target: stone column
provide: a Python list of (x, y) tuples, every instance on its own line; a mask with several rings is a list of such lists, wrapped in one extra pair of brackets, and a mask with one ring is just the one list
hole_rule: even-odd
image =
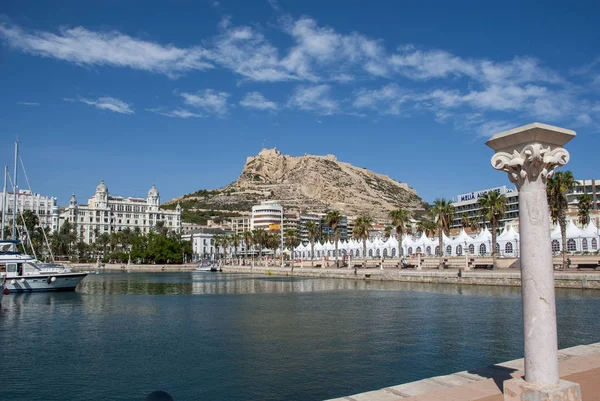
[[(523, 324), (524, 328), (525, 380), (517, 379), (510, 380), (505, 383), (505, 400), (519, 400), (530, 399), (527, 394), (535, 393), (542, 397), (537, 399), (558, 394), (569, 396), (563, 400), (580, 400), (579, 384), (560, 381), (558, 370), (558, 353), (554, 278), (550, 237), (550, 225), (546, 192), (546, 181), (553, 173), (555, 168), (567, 164), (570, 154), (562, 147), (576, 135), (574, 131), (538, 123), (528, 125), (497, 134), (487, 141), (486, 145), (497, 151), (490, 161), (495, 169), (505, 171), (519, 192), (519, 215), (521, 246), (520, 254), (522, 291)], [(577, 393), (579, 398), (571, 397)]]

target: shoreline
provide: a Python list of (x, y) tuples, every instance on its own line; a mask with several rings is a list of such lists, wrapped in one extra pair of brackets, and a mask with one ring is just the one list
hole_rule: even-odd
[[(352, 268), (333, 268), (293, 267), (267, 266), (249, 266), (223, 265), (222, 271), (228, 273), (255, 274), (273, 275), (287, 277), (332, 278), (371, 281), (381, 281), (438, 284), (498, 286), (511, 287), (521, 287), (521, 274), (518, 268), (507, 268), (490, 271), (465, 271), (458, 269), (432, 270), (412, 270), (393, 268), (358, 268), (356, 276)], [(145, 272), (150, 273), (173, 272), (195, 272), (198, 264), (184, 264), (180, 265), (166, 264), (162, 265), (109, 264), (99, 267), (95, 264), (73, 264), (68, 266), (74, 271), (115, 272)], [(573, 269), (573, 271), (554, 271), (555, 288), (600, 290), (600, 272), (584, 272)]]
[[(292, 267), (238, 266), (227, 265), (223, 267), (223, 272), (257, 274), (297, 277), (335, 278), (374, 281), (389, 281), (440, 284), (502, 286), (521, 287), (521, 274), (519, 269), (502, 269), (482, 272), (476, 271), (448, 270), (419, 270), (411, 271), (395, 269), (358, 269), (355, 276), (354, 269), (342, 268), (318, 268), (296, 267), (292, 272)], [(554, 271), (555, 288), (585, 289), (600, 290), (600, 273)]]

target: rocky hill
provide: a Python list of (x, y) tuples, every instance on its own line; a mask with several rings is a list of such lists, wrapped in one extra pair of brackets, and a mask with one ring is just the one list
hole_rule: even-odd
[(274, 149), (264, 149), (256, 156), (247, 158), (242, 173), (236, 181), (226, 187), (216, 190), (200, 190), (169, 202), (181, 201), (184, 207), (200, 209), (240, 211), (250, 211), (251, 206), (265, 200), (277, 200), (288, 210), (319, 212), (335, 209), (349, 216), (367, 215), (378, 221), (388, 220), (388, 211), (400, 208), (407, 209), (413, 217), (417, 218), (424, 214), (429, 206), (406, 183), (402, 183), (380, 174), (339, 161), (333, 155), (321, 156), (308, 155), (302, 156), (287, 156)]

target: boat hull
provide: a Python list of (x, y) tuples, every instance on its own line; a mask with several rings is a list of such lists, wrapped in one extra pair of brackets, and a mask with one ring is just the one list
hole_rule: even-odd
[(86, 277), (88, 273), (66, 273), (61, 274), (41, 274), (29, 276), (16, 276), (7, 279), (5, 283), (6, 288), (12, 293), (23, 292), (54, 291), (74, 291), (79, 283)]

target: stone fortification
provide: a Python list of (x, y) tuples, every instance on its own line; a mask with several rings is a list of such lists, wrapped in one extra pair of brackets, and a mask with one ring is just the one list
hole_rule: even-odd
[(400, 208), (408, 209), (412, 217), (420, 217), (425, 213), (428, 206), (407, 183), (402, 183), (383, 175), (339, 161), (334, 155), (318, 156), (313, 155), (295, 156), (284, 155), (275, 149), (264, 149), (256, 156), (247, 158), (242, 173), (235, 182), (219, 190), (205, 191), (198, 191), (178, 199), (195, 200), (198, 207), (212, 209), (246, 211), (254, 204), (264, 200), (278, 200), (286, 210), (317, 212), (335, 209), (349, 216), (367, 215), (377, 220), (388, 220), (388, 211)]

